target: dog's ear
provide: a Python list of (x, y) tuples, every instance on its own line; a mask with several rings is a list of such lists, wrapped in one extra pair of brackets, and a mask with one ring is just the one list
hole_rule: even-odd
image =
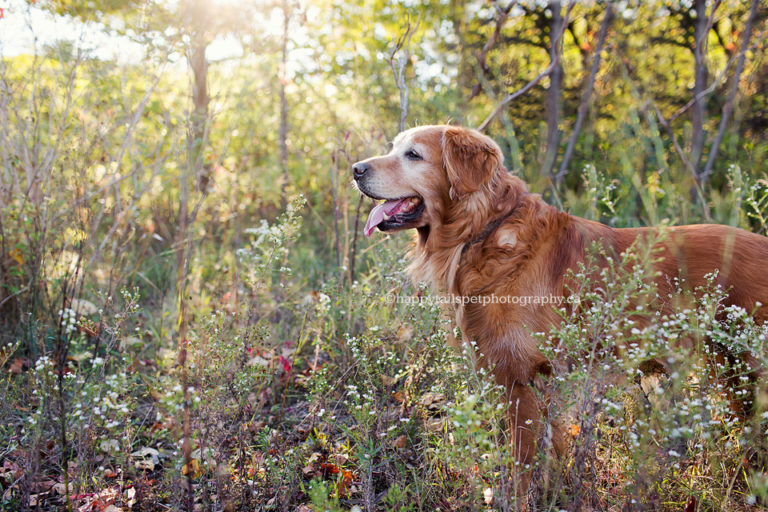
[(448, 127), (444, 133), (442, 141), (442, 148), (443, 162), (451, 188), (450, 195), (452, 199), (456, 199), (476, 191), (489, 182), (494, 172), (503, 166), (503, 155), (498, 145), (490, 138), (474, 130), (458, 127)]

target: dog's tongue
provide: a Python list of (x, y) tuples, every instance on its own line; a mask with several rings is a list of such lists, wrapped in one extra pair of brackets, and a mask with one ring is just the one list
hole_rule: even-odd
[(376, 227), (385, 220), (385, 216), (390, 217), (396, 213), (399, 209), (408, 199), (400, 199), (398, 200), (388, 200), (374, 207), (371, 211), (368, 217), (364, 230), (364, 234), (370, 237)]

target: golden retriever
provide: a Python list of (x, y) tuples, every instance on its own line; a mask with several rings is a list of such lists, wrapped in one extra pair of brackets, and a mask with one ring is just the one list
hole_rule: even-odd
[[(530, 193), (523, 182), (504, 168), (502, 151), (492, 139), (474, 130), (455, 126), (421, 126), (398, 134), (389, 153), (354, 164), (353, 177), (361, 193), (383, 202), (372, 209), (365, 227), (365, 234), (414, 228), (417, 232), (408, 273), (418, 282), (428, 281), (436, 292), (461, 297), (484, 296), (565, 296), (567, 271), (585, 260), (589, 246), (596, 241), (617, 256), (630, 247), (639, 236), (650, 234), (649, 228), (616, 229), (564, 213), (544, 202), (539, 195)], [(531, 462), (536, 454), (537, 442), (543, 432), (542, 411), (530, 384), (547, 363), (531, 333), (547, 331), (561, 319), (552, 308), (510, 302), (506, 303), (460, 303), (454, 306), (456, 319), (464, 337), (474, 341), (498, 381), (507, 388), (515, 457), (523, 464)], [(719, 283), (728, 291), (726, 303), (741, 306), (762, 322), (768, 321), (768, 238), (739, 229), (720, 225), (691, 225), (669, 228), (661, 248), (656, 285), (662, 297), (673, 291), (671, 281), (676, 277), (684, 278), (691, 289), (705, 284), (705, 275), (718, 269)], [(551, 441), (557, 452), (563, 448), (562, 434), (555, 433)]]

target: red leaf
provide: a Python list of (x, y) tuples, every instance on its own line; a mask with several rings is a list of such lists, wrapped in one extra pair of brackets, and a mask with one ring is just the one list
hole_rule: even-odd
[(290, 374), (291, 369), (291, 365), (290, 361), (281, 355), (280, 357), (279, 355), (279, 360), (286, 374)]
[(3, 19), (4, 17), (4, 8), (0, 8), (0, 19)]
[(341, 471), (340, 470), (335, 464), (331, 463), (322, 463), (321, 462), (320, 467), (323, 472), (323, 473), (332, 474), (337, 474)]

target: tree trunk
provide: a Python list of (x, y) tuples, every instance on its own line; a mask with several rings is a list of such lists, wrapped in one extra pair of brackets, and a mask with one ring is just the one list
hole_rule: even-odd
[(719, 147), (725, 134), (726, 128), (732, 113), (735, 99), (738, 92), (738, 88), (741, 76), (745, 65), (746, 55), (756, 18), (757, 18), (758, 0), (752, 0), (746, 26), (743, 35), (742, 43), (733, 79), (727, 100), (723, 107), (720, 121), (717, 133), (711, 147), (705, 167), (699, 178), (700, 183), (705, 183), (709, 178), (713, 170), (713, 165), (719, 151)]
[(585, 118), (589, 107), (589, 103), (593, 90), (596, 77), (599, 70), (601, 58), (601, 53), (603, 50), (609, 26), (613, 18), (613, 6), (609, 3), (606, 8), (598, 39), (585, 89), (584, 95), (578, 109), (576, 121), (558, 172), (555, 176), (555, 184), (558, 185), (568, 173), (568, 167)]
[(203, 160), (203, 151), (207, 134), (208, 109), (210, 100), (207, 87), (207, 79), (208, 63), (205, 55), (207, 47), (206, 41), (200, 38), (193, 42), (189, 52), (188, 61), (193, 73), (193, 88), (192, 92), (193, 108), (188, 136), (188, 159), (190, 176), (197, 176), (198, 187), (202, 191), (206, 190), (210, 177), (210, 168), (205, 168)]
[[(191, 46), (188, 51), (188, 61), (193, 73), (192, 97), (193, 107), (188, 130), (187, 167), (181, 171), (179, 183), (180, 190), (178, 224), (175, 243), (176, 261), (176, 275), (178, 318), (178, 349), (177, 362), (180, 369), (180, 379), (183, 390), (182, 441), (182, 454), (185, 466), (189, 468), (192, 460), (191, 419), (191, 397), (189, 392), (187, 366), (187, 346), (188, 328), (187, 293), (189, 257), (192, 242), (189, 238), (189, 228), (194, 221), (195, 211), (190, 209), (190, 178), (196, 178), (199, 189), (204, 196), (210, 177), (210, 167), (204, 165), (204, 151), (207, 135), (208, 108), (210, 99), (208, 95), (207, 84), (208, 63), (205, 55), (208, 43), (202, 35), (193, 33)], [(193, 471), (188, 471), (186, 477), (186, 491), (184, 501), (184, 507), (187, 511), (192, 512), (194, 505), (194, 490), (192, 477)]]
[(465, 42), (465, 19), (466, 15), (465, 0), (451, 0), (451, 9), (453, 17), (452, 21), (457, 43), (454, 53), (458, 55), (459, 59), (457, 67), (457, 81), (459, 122), (463, 124), (466, 120), (466, 115), (468, 103), (472, 96), (472, 92), (468, 98), (464, 92), (469, 89), (468, 82), (469, 69), (467, 69), (469, 60), (466, 55)]
[(561, 39), (563, 21), (560, 0), (554, 0), (549, 3), (551, 14), (549, 33), (550, 43), (550, 62), (555, 64), (549, 76), (550, 80), (546, 101), (547, 119), (547, 138), (546, 153), (542, 173), (552, 176), (558, 152), (560, 136), (559, 125), (561, 102), (561, 92), (564, 72), (559, 57), (562, 50), (562, 37)]
[(705, 99), (700, 96), (707, 87), (708, 74), (706, 61), (707, 47), (708, 21), (706, 10), (707, 0), (695, 0), (694, 6), (696, 13), (696, 19), (694, 27), (694, 45), (695, 79), (693, 92), (695, 100), (692, 109), (692, 133), (690, 161), (697, 175), (699, 174), (705, 139), (704, 125), (706, 116)]
[(287, 46), (289, 30), (290, 14), (288, 0), (282, 0), (283, 19), (283, 27), (279, 84), (280, 111), (279, 134), (279, 147), (282, 176), (282, 188), (281, 201), (284, 209), (287, 205), (287, 197), (289, 181), (287, 138), (288, 128), (287, 114), (288, 110), (285, 88), (287, 80), (286, 74), (287, 52)]

